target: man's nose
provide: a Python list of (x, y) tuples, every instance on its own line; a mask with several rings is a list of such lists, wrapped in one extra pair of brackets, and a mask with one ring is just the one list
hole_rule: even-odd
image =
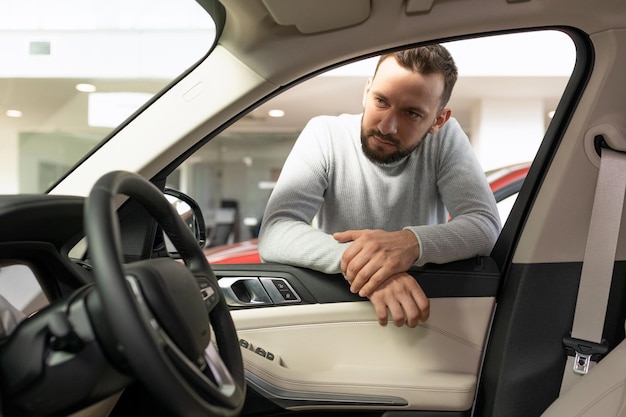
[(398, 120), (396, 115), (392, 112), (386, 112), (378, 124), (378, 128), (381, 133), (387, 135), (387, 134), (394, 135), (397, 133), (398, 124)]

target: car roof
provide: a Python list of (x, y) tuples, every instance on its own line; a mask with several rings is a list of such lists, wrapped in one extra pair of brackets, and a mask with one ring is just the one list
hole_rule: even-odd
[[(476, 1), (472, 0), (423, 2), (392, 0), (378, 3), (367, 0), (334, 1), (250, 1), (224, 0), (223, 4), (226, 10), (226, 27), (220, 39), (221, 44), (265, 79), (279, 87), (315, 70), (333, 65), (342, 60), (348, 60), (389, 49), (403, 47), (408, 44), (441, 39), (452, 39), (469, 35), (474, 25), (476, 34), (488, 32), (510, 31), (517, 26), (521, 29), (550, 27), (577, 28), (590, 34), (612, 28), (615, 22), (612, 10), (618, 14), (624, 12), (624, 5), (611, 2), (611, 7), (590, 8), (589, 2), (560, 0), (507, 1), (495, 0)], [(351, 15), (355, 8), (364, 9), (368, 12), (357, 20)], [(328, 16), (344, 16), (346, 18), (334, 20), (332, 25), (327, 23)], [(289, 63), (285, 63), (284, 50), (290, 50)], [(420, 10), (414, 8), (419, 3), (431, 5)], [(342, 33), (342, 42), (335, 42), (338, 32)], [(299, 14), (294, 10), (307, 11)], [(495, 20), (489, 16), (499, 16)]]

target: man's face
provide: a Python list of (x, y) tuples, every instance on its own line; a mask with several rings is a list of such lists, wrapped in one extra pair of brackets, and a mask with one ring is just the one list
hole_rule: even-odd
[(361, 125), (361, 138), (363, 151), (371, 161), (387, 164), (400, 160), (415, 150), (427, 134), (437, 132), (450, 116), (450, 109), (439, 110), (440, 100), (444, 87), (444, 78), (442, 73), (426, 75), (411, 71), (399, 65), (394, 57), (389, 57), (380, 63), (374, 78), (369, 80), (366, 86), (364, 96), (364, 110)]

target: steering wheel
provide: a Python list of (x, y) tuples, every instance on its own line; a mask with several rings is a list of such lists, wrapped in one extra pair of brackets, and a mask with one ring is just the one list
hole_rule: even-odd
[[(183, 221), (158, 188), (137, 174), (116, 170), (101, 177), (93, 187), (85, 205), (85, 225), (97, 290), (100, 296), (104, 315), (115, 341), (116, 349), (136, 376), (157, 399), (174, 414), (180, 416), (217, 416), (232, 417), (240, 413), (245, 397), (245, 382), (242, 358), (237, 335), (227, 304), (221, 295), (217, 281), (199, 245)], [(123, 194), (139, 202), (157, 221), (180, 254), (184, 264), (171, 258), (160, 258), (124, 264), (121, 250), (119, 224), (113, 200), (119, 194)], [(211, 343), (211, 328), (217, 344)]]

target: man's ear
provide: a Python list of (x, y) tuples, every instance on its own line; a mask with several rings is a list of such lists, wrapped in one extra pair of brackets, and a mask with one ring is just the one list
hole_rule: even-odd
[(437, 116), (433, 124), (429, 130), (429, 134), (434, 134), (440, 130), (449, 119), (451, 116), (451, 109), (447, 108), (444, 108)]
[(365, 86), (362, 99), (362, 103), (363, 107), (365, 107), (367, 96), (371, 87), (373, 78), (372, 80), (371, 76), (367, 81)]

